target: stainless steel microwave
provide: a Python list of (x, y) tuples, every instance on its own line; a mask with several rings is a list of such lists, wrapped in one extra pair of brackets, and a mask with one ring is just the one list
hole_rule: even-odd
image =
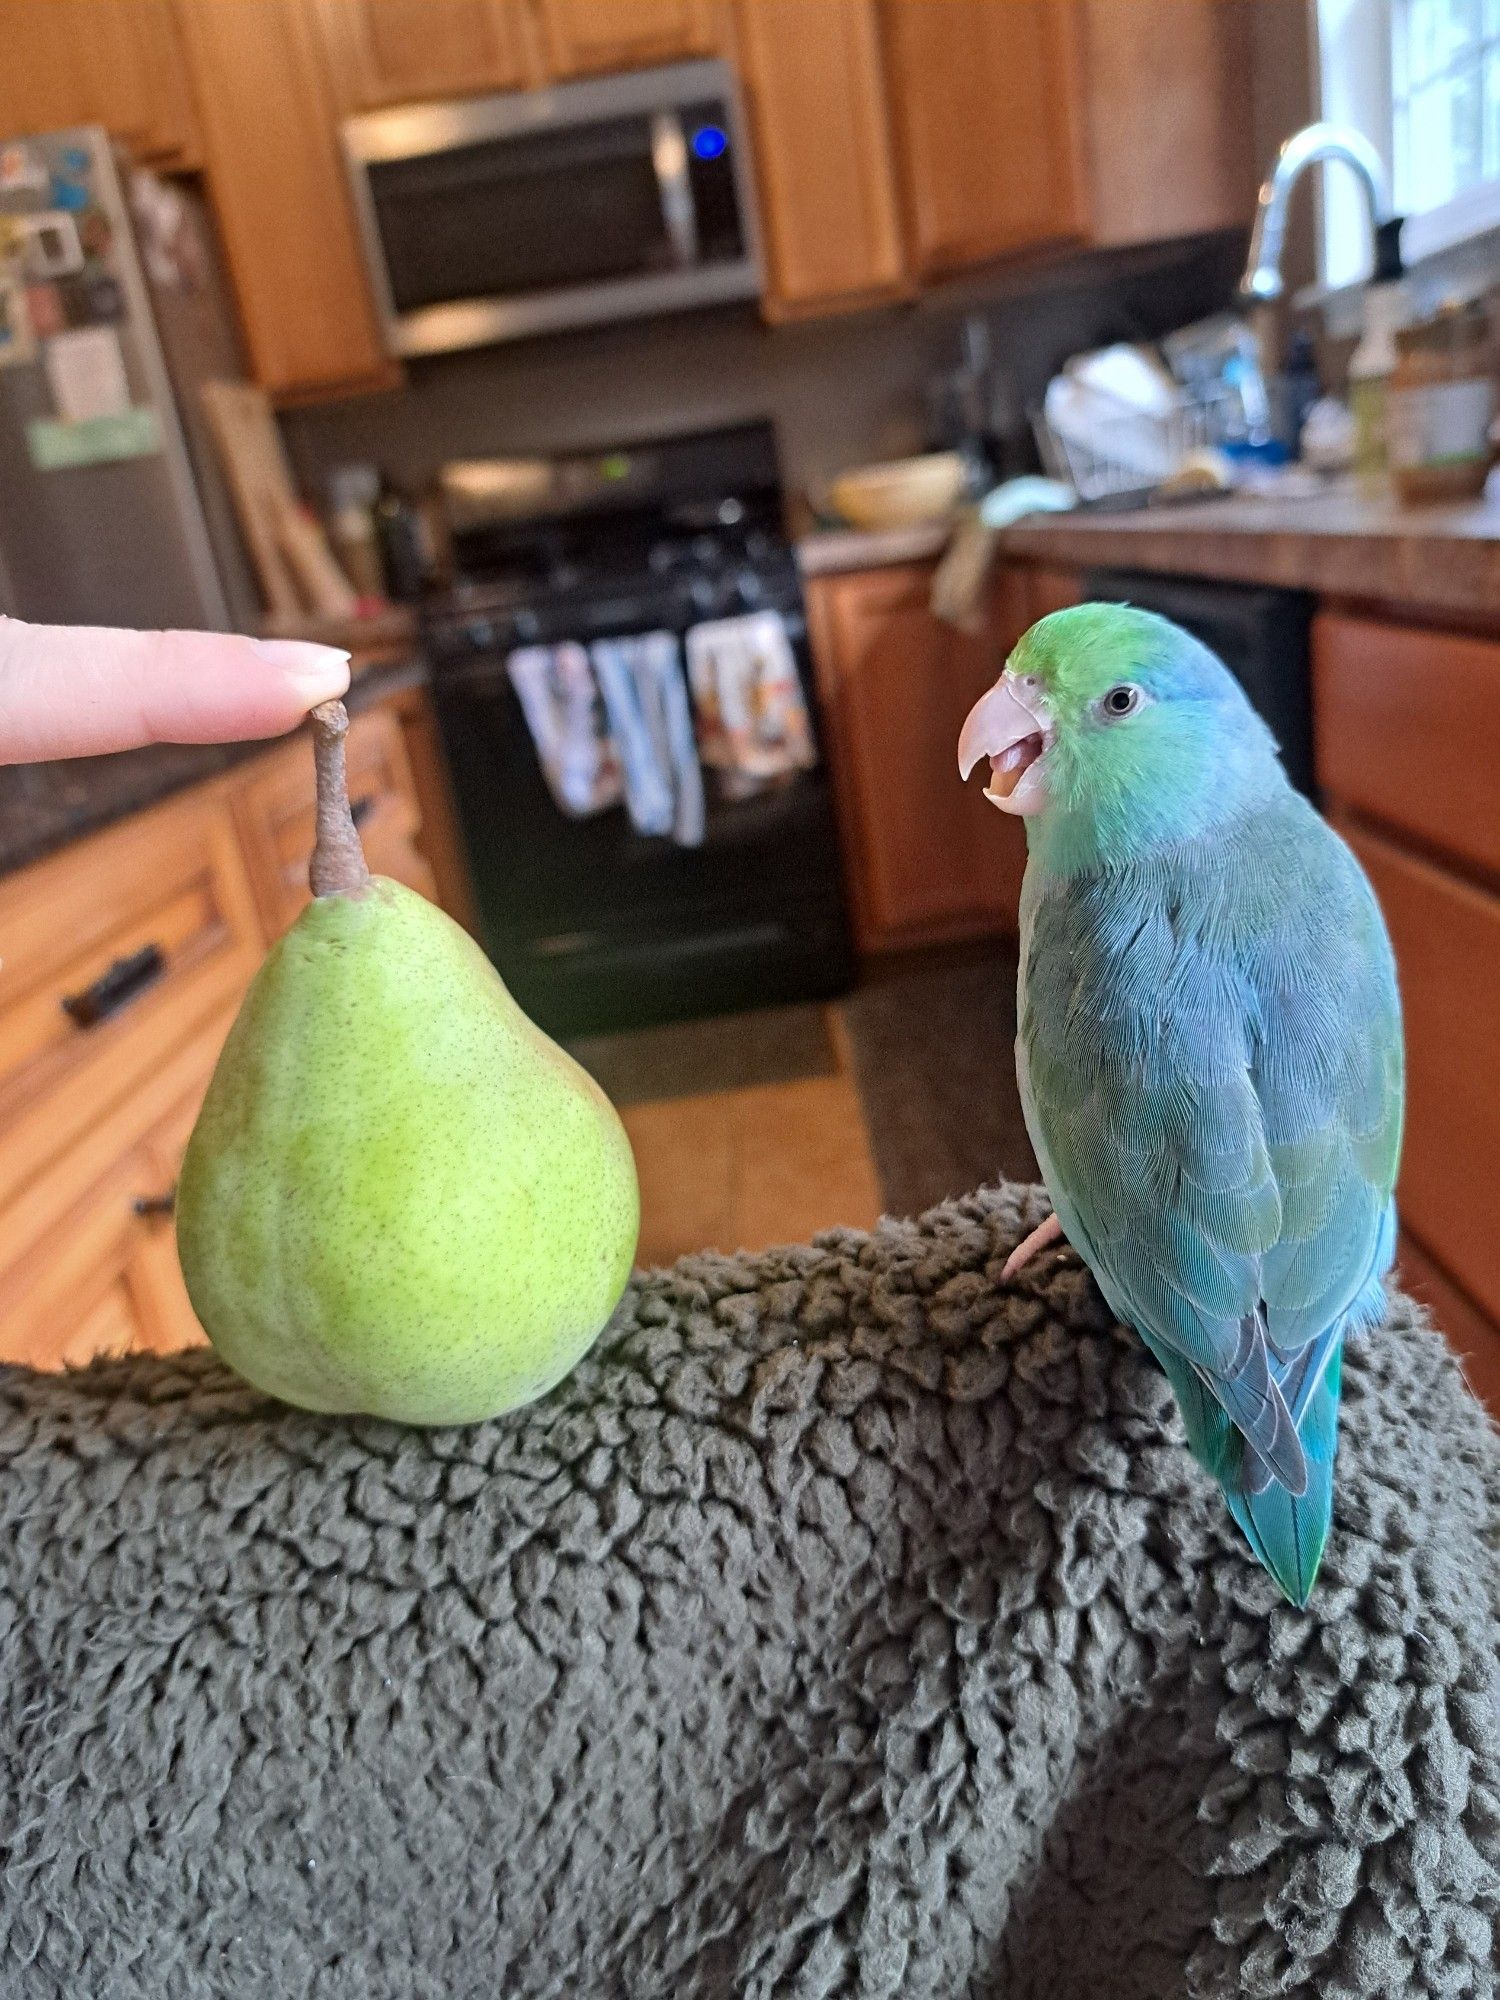
[(733, 72), (720, 61), (700, 61), (569, 85), (367, 114), (343, 123), (343, 143), (376, 298), (390, 351), (401, 356), (425, 355), (572, 327), (753, 297), (761, 285), (752, 187)]

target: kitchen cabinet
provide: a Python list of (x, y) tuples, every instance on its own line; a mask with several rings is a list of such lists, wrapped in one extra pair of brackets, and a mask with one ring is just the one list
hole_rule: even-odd
[(994, 681), (1023, 622), (1010, 576), (1002, 572), (985, 629), (975, 637), (938, 620), (929, 609), (933, 564), (922, 563), (810, 579), (807, 586), (809, 619), (858, 945), (865, 951), (1015, 930), (1026, 843), (1020, 822), (988, 806), (978, 785), (961, 785), (956, 760), (959, 731), (972, 702)]
[(516, 89), (541, 79), (533, 17), (524, 0), (317, 0), (317, 15), (336, 108), (343, 115), (410, 101)]
[(1390, 929), (1401, 985), (1408, 1065), (1408, 1107), (1398, 1198), (1404, 1229), (1442, 1323), (1470, 1358), (1473, 1379), (1500, 1384), (1500, 1238), (1495, 1231), (1495, 1184), (1500, 1165), (1500, 1040), (1491, 1027), (1500, 976), (1500, 641), (1324, 610), (1313, 621), (1314, 737), (1318, 779), (1329, 801), (1330, 817), (1366, 867)]
[(884, 0), (880, 12), (903, 201), (914, 271), (930, 279), (1022, 250), (1084, 236), (1078, 115), (1079, 63), (1075, 9), (1049, 0), (942, 0)]
[(203, 157), (253, 372), (270, 393), (284, 398), (334, 394), (390, 385), (400, 378), (384, 349), (356, 233), (352, 204), (335, 134), (334, 106), (307, 0), (256, 0), (226, 5), (220, 0), (179, 0), (177, 11), (200, 112)]
[(546, 67), (550, 77), (561, 79), (677, 61), (716, 53), (724, 30), (718, 0), (537, 0)]
[(1113, 246), (1241, 225), (1252, 210), (1255, 174), (1248, 117), (1249, 17), (1235, 0), (944, 0), (879, 0), (912, 269), (925, 280), (1019, 252), (1072, 243)]
[[(200, 1338), (177, 1269), (170, 1208), (182, 1153), (237, 1006), (266, 949), (305, 902), (305, 864), (312, 840), (313, 763), (305, 740), (275, 747), (236, 770), (0, 880), (0, 1358), (54, 1368), (129, 1349), (169, 1350)], [(460, 872), (442, 770), (426, 767), (432, 725), (424, 692), (413, 688), (353, 718), (347, 744), (350, 787), (371, 867), (429, 896)], [(470, 916), (466, 888), (449, 907), (461, 922)]]
[(870, 0), (822, 0), (810, 9), (804, 0), (738, 0), (734, 17), (736, 53), (751, 126), (767, 267), (764, 308), (772, 319), (854, 307), (910, 290), (892, 159), (891, 126), (876, 13)]
[(170, 0), (0, 0), (0, 134), (8, 135), (89, 123), (101, 124), (138, 157), (163, 167), (186, 168), (198, 164), (197, 110)]

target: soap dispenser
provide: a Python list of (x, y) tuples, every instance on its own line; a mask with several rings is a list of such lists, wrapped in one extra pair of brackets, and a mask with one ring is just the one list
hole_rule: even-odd
[(1355, 474), (1362, 489), (1375, 495), (1385, 490), (1388, 474), (1387, 417), (1387, 386), (1397, 361), (1396, 335), (1409, 318), (1409, 301), (1403, 277), (1400, 243), (1401, 217), (1380, 224), (1375, 235), (1375, 269), (1363, 297), (1363, 332), (1348, 365), (1348, 398), (1355, 425)]

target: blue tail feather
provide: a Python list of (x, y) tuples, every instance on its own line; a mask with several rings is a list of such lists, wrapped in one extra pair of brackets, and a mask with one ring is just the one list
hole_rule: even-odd
[(1326, 1542), (1331, 1515), (1342, 1357), (1340, 1328), (1331, 1341), (1332, 1350), (1314, 1386), (1299, 1402), (1297, 1427), (1307, 1466), (1307, 1490), (1296, 1497), (1273, 1478), (1264, 1483), (1264, 1470), (1218, 1402), (1182, 1358), (1149, 1342), (1172, 1382), (1195, 1457), (1218, 1480), (1230, 1510), (1258, 1560), (1293, 1604), (1303, 1608), (1311, 1594)]

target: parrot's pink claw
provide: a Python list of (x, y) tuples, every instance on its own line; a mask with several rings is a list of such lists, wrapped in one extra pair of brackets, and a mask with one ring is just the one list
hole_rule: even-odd
[(1002, 1271), (1002, 1281), (1008, 1281), (1021, 1271), (1034, 1255), (1062, 1238), (1062, 1226), (1054, 1213), (1027, 1235), (1008, 1257)]

